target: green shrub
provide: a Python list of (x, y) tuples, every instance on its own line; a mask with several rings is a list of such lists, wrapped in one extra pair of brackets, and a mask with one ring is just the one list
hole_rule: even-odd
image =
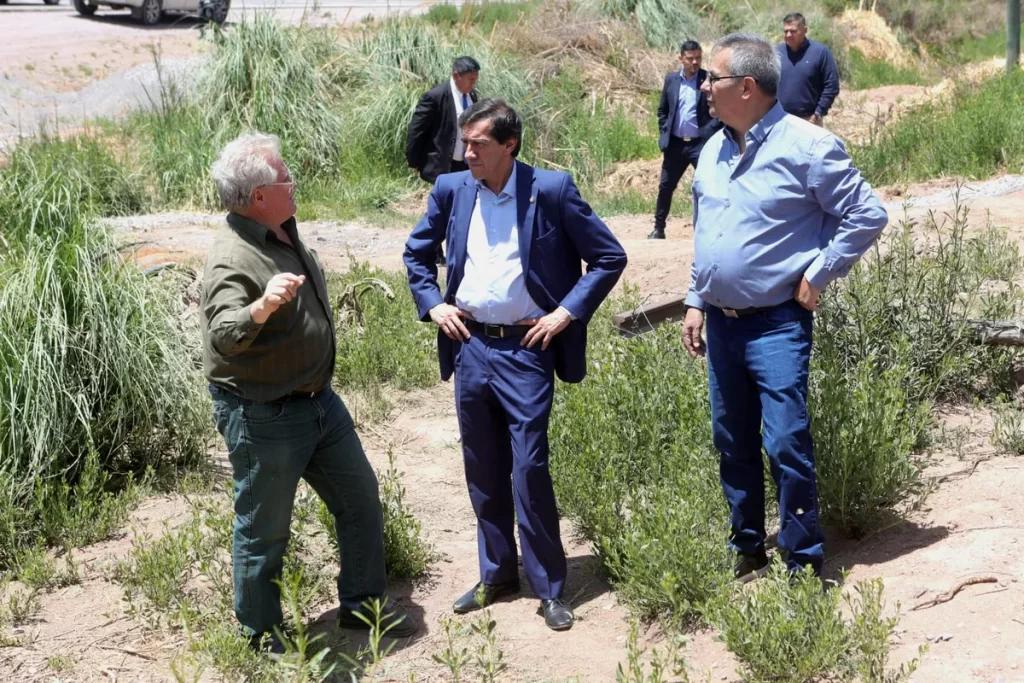
[(1024, 169), (1024, 118), (1018, 114), (1024, 107), (1024, 70), (992, 77), (977, 85), (962, 83), (957, 86), (949, 101), (938, 101), (922, 105), (905, 114), (898, 122), (877, 132), (869, 143), (851, 149), (855, 164), (873, 184), (881, 185), (948, 176), (976, 179), (989, 177), (1000, 172), (1019, 173)]
[(353, 260), (350, 270), (341, 277), (330, 275), (329, 289), (336, 306), (337, 338), (335, 382), (340, 387), (359, 391), (368, 401), (368, 409), (374, 415), (383, 415), (388, 406), (383, 391), (387, 386), (403, 390), (431, 386), (439, 381), (436, 344), (437, 326), (420, 323), (404, 272), (381, 270)]
[(879, 519), (926, 489), (922, 477), (923, 463), (914, 453), (930, 421), (930, 404), (916, 400), (908, 394), (909, 372), (905, 366), (880, 369), (869, 359), (852, 368), (845, 368), (832, 358), (814, 357), (809, 405), (815, 449), (821, 519), (832, 523), (849, 536), (858, 537), (881, 526)]
[[(727, 646), (740, 662), (743, 679), (752, 683), (803, 683), (814, 680), (858, 680), (867, 683), (896, 683), (909, 680), (919, 662), (918, 658), (894, 670), (886, 668), (891, 640), (898, 622), (898, 617), (882, 617), (882, 584), (880, 580), (859, 582), (854, 588), (853, 595), (843, 593), (839, 588), (822, 589), (821, 582), (808, 567), (803, 573), (792, 576), (777, 562), (767, 577), (748, 589), (737, 589), (716, 609), (715, 620)], [(843, 601), (850, 617), (843, 616)]]
[(718, 480), (718, 457), (711, 447), (709, 410), (703, 366), (689, 360), (677, 328), (667, 326), (641, 338), (630, 340), (597, 335), (590, 348), (588, 377), (582, 384), (558, 386), (550, 429), (552, 471), (560, 506), (594, 547), (621, 596), (642, 614), (651, 615), (670, 610), (680, 618), (693, 617), (729, 577), (727, 510)]

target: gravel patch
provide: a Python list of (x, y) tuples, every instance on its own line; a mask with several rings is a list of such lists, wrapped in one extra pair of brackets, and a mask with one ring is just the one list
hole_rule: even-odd
[[(1008, 175), (985, 181), (967, 181), (959, 189), (959, 196), (961, 201), (970, 201), (978, 199), (1002, 196), (1024, 190), (1024, 176), (1018, 175)], [(919, 197), (910, 197), (884, 204), (888, 211), (901, 211), (906, 204), (910, 208), (931, 208), (951, 205), (955, 200), (957, 189), (954, 187)]]
[(161, 75), (165, 83), (173, 81), (185, 90), (190, 89), (204, 61), (204, 57), (162, 59), (160, 74), (153, 63), (142, 64), (112, 75), (74, 92), (59, 92), (21, 81), (14, 77), (0, 80), (0, 152), (18, 139), (19, 135), (33, 135), (44, 128), (53, 131), (79, 127), (96, 118), (117, 118), (136, 108), (150, 108), (150, 99), (159, 100)]

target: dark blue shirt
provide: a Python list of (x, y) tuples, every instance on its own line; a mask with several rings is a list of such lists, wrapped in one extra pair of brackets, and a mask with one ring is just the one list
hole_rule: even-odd
[(780, 82), (777, 95), (777, 99), (787, 113), (806, 118), (812, 115), (825, 116), (839, 92), (840, 87), (838, 71), (832, 54), (826, 45), (805, 38), (804, 44), (795, 52), (790, 50), (785, 43), (776, 46), (776, 50), (780, 56), (782, 65)]

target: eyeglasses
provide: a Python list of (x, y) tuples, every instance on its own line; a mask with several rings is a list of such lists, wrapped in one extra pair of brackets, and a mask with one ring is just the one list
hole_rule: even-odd
[(272, 183), (262, 186), (263, 187), (285, 186), (294, 188), (298, 185), (295, 180), (290, 176), (284, 181)]
[(709, 74), (707, 78), (708, 83), (713, 86), (717, 82), (723, 80), (730, 79), (745, 78), (749, 77), (754, 78), (755, 82), (757, 79), (752, 76), (746, 75), (736, 75), (716, 76)]

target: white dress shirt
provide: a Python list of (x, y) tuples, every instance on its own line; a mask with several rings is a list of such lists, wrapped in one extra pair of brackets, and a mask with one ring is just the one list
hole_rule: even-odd
[[(458, 119), (464, 111), (463, 102), (463, 94), (459, 91), (453, 78), (450, 78), (450, 84), (451, 90), (455, 105), (456, 116), (455, 127), (455, 145), (453, 153), (453, 161), (464, 161), (464, 145), (461, 134), (461, 131), (458, 125)], [(465, 96), (468, 103), (473, 104), (468, 93)]]
[(481, 323), (511, 325), (528, 318), (539, 318), (546, 314), (532, 299), (527, 289), (523, 271), (518, 238), (516, 188), (517, 172), (515, 166), (504, 189), (497, 196), (480, 181), (476, 181), (477, 193), (469, 228), (464, 274), (456, 294), (456, 305)]

